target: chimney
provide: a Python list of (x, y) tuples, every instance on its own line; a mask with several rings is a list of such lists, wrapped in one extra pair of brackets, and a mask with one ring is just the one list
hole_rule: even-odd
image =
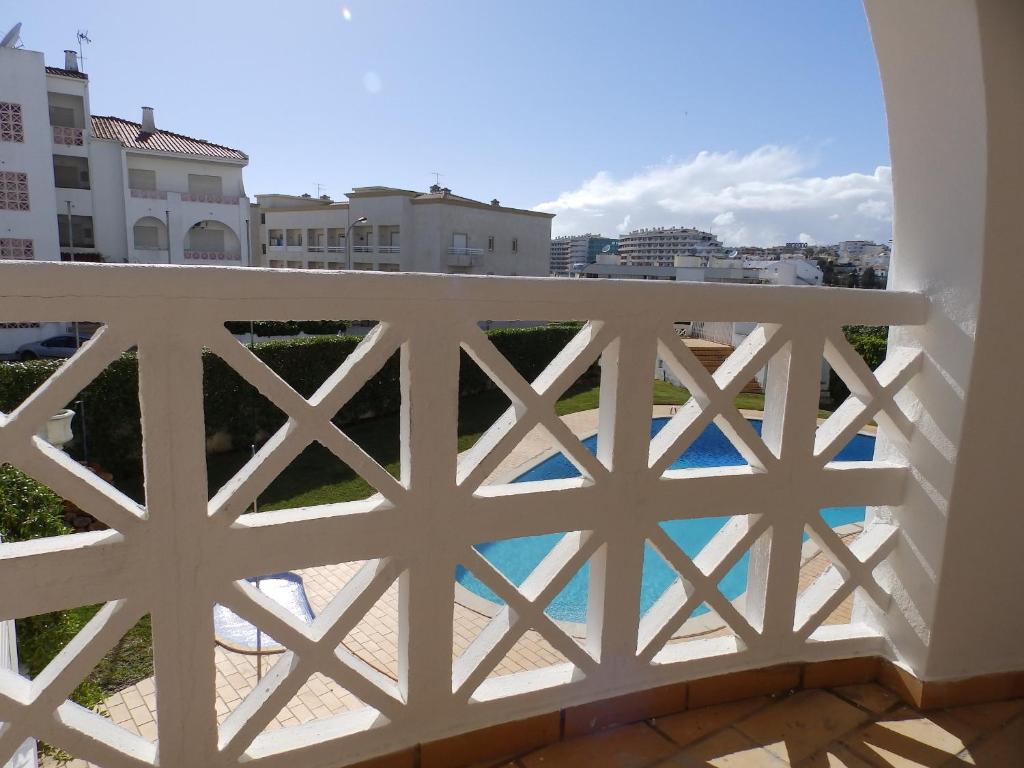
[(153, 134), (157, 131), (155, 124), (154, 109), (151, 107), (142, 106), (142, 112), (141, 133)]
[(65, 50), (65, 69), (69, 71), (78, 72), (79, 70), (77, 57), (77, 53), (73, 50)]

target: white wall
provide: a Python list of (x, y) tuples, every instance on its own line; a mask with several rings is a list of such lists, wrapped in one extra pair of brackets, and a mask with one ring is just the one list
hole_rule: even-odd
[(0, 100), (21, 104), (25, 134), (25, 143), (0, 142), (0, 170), (27, 173), (31, 208), (29, 212), (0, 210), (0, 236), (33, 239), (35, 260), (60, 260), (55, 213), (55, 190), (53, 176), (52, 153), (53, 143), (48, 111), (46, 78), (42, 53), (0, 47)]
[[(1017, 0), (866, 0), (883, 79), (890, 131), (895, 199), (895, 243), (888, 288), (922, 291), (932, 298), (930, 321), (920, 329), (893, 332), (891, 343), (921, 346), (927, 362), (912, 386), (920, 404), (904, 403), (917, 413), (916, 430), (907, 451), (915, 474), (906, 505), (896, 510), (904, 539), (892, 562), (904, 586), (882, 622), (899, 658), (921, 678), (942, 679), (1024, 668), (1024, 618), (1019, 595), (1024, 579), (1024, 515), (1020, 514), (1019, 462), (1024, 419), (1013, 399), (1014, 388), (1024, 374), (1020, 337), (1020, 290), (1024, 275), (1018, 244), (1024, 241), (1024, 218), (1020, 214), (1020, 191), (1024, 186), (1024, 149), (1019, 136), (1024, 120), (1024, 92), (1019, 85), (1024, 66), (1024, 5)], [(899, 444), (883, 433), (880, 454), (900, 457)]]

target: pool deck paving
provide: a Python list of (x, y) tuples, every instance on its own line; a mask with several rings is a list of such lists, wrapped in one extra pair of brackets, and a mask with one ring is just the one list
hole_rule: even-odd
[[(393, 584), (343, 641), (344, 647), (393, 680), (398, 676), (398, 583)], [(362, 702), (329, 678), (315, 673), (267, 726), (268, 731), (321, 719), (340, 712), (362, 708)], [(257, 683), (257, 657), (233, 651), (215, 646), (217, 720), (222, 723)], [(148, 678), (109, 697), (104, 704), (113, 723), (150, 739), (156, 739), (156, 699), (154, 678)], [(458, 657), (489, 622), (497, 607), (454, 584), (453, 659)], [(567, 660), (538, 633), (529, 629), (489, 676), (493, 677), (555, 665)], [(299, 570), (311, 608), (318, 615), (362, 565), (361, 561)], [(491, 478), (509, 478), (559, 450), (545, 430), (535, 429), (517, 446), (493, 473)], [(731, 630), (712, 613), (688, 621), (670, 642), (677, 643), (695, 639), (731, 634)], [(829, 566), (828, 558), (812, 545), (805, 545), (800, 580), (801, 591)], [(580, 439), (596, 433), (598, 421), (597, 409), (560, 417)], [(847, 598), (825, 623), (850, 623), (853, 598)], [(848, 543), (861, 529), (856, 525), (840, 529), (841, 538)], [(653, 417), (670, 416), (676, 406), (653, 406)], [(272, 654), (261, 657), (261, 670), (264, 675), (279, 657)], [(580, 635), (581, 625), (562, 625), (570, 634)], [(79, 759), (68, 764), (71, 768), (88, 768), (89, 764)], [(760, 417), (762, 413), (742, 411), (745, 417)]]

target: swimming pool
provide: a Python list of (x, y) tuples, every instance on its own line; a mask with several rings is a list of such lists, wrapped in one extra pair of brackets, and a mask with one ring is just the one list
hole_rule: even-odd
[[(479, 544), (476, 549), (513, 583), (520, 585), (564, 534), (548, 534)], [(672, 469), (746, 465), (745, 461), (717, 426), (711, 424), (672, 465)], [(718, 517), (668, 521), (661, 527), (688, 557), (694, 557), (731, 518)], [(572, 579), (547, 607), (546, 613), (554, 619), (579, 622), (586, 621), (588, 563)], [(676, 578), (676, 574), (648, 543), (645, 548), (641, 594), (641, 612), (645, 612)], [(578, 477), (580, 473), (564, 455), (559, 453), (539, 463), (516, 478), (513, 482), (523, 482)], [(746, 591), (749, 552), (740, 559), (718, 585), (722, 592), (730, 601)], [(857, 434), (836, 457), (836, 461), (867, 461), (873, 458), (875, 438)], [(833, 527), (863, 521), (866, 509), (862, 506), (822, 509), (822, 516)], [(457, 582), (472, 592), (495, 603), (504, 603), (470, 572), (460, 565), (455, 573)], [(668, 421), (667, 417), (652, 419), (651, 436), (656, 435)], [(588, 450), (596, 452), (597, 436), (582, 441)], [(759, 435), (763, 422), (751, 418), (751, 424)], [(697, 616), (709, 610), (703, 604), (692, 615)]]

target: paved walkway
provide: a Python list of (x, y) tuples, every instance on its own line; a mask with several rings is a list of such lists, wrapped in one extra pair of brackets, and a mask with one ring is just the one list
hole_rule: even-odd
[[(392, 586), (345, 639), (343, 645), (377, 669), (397, 680), (398, 583)], [(328, 678), (315, 674), (267, 727), (271, 730), (319, 719), (341, 711), (361, 708), (362, 702)], [(229, 651), (218, 646), (215, 652), (218, 719), (222, 722), (257, 683), (256, 657)], [(156, 736), (156, 711), (154, 679), (149, 678), (108, 698), (105, 705), (113, 722), (153, 740)], [(536, 632), (528, 630), (490, 676), (497, 676), (564, 663), (566, 659)], [(357, 562), (298, 570), (314, 613), (319, 614), (363, 563)], [(465, 592), (455, 591), (453, 659), (460, 655), (491, 619), (480, 600), (465, 600)], [(492, 474), (492, 480), (518, 474), (517, 469), (557, 450), (547, 432), (540, 429), (532, 431)], [(732, 633), (712, 616), (706, 615), (686, 624), (670, 642), (683, 642), (695, 636), (708, 637)], [(812, 547), (806, 547), (799, 589), (805, 589), (828, 565), (828, 559)], [(561, 417), (576, 435), (583, 437), (597, 432), (597, 410), (591, 410)], [(853, 599), (849, 597), (825, 623), (849, 623)], [(654, 406), (653, 416), (667, 416), (674, 410), (671, 406)], [(272, 655), (262, 657), (262, 669), (264, 674), (277, 658)], [(841, 532), (845, 541), (855, 536), (860, 528), (855, 526)], [(78, 761), (71, 764), (73, 768), (83, 768), (88, 764)]]

